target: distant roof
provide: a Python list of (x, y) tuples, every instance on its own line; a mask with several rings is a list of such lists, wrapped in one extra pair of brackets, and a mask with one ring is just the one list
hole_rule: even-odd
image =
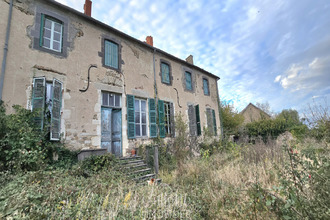
[(127, 39), (135, 42), (142, 46), (146, 47), (152, 50), (154, 50), (162, 54), (183, 64), (192, 68), (194, 68), (218, 80), (221, 78), (199, 67), (189, 63), (184, 60), (181, 59), (162, 50), (152, 46), (135, 38), (108, 25), (102, 22), (84, 14), (72, 8), (55, 1), (56, 0), (45, 0), (48, 2), (52, 4), (62, 8), (89, 21), (101, 26)]
[(249, 106), (252, 106), (257, 109), (264, 113), (266, 115), (270, 117), (272, 117), (270, 115), (258, 107), (251, 103), (250, 103), (239, 113), (242, 114), (247, 110)]

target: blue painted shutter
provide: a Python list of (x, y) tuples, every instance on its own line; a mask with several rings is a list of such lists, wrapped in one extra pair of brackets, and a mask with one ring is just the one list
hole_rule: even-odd
[(216, 121), (215, 110), (212, 110), (213, 121), (214, 131), (214, 135), (217, 136), (217, 128)]
[(39, 45), (41, 48), (43, 45), (43, 38), (44, 26), (44, 22), (45, 18), (44, 14), (41, 14), (40, 28)]
[(185, 72), (186, 85), (186, 89), (188, 90), (192, 90), (192, 82), (191, 73), (189, 72)]
[(156, 113), (156, 106), (155, 99), (149, 99), (149, 120), (150, 128), (149, 126), (150, 132), (150, 137), (157, 137), (157, 130)]
[(195, 108), (196, 119), (197, 131), (197, 135), (201, 135), (201, 131), (200, 116), (199, 109), (199, 105), (196, 105)]
[(39, 78), (34, 78), (33, 81), (33, 85), (32, 100), (31, 104), (32, 106), (32, 110), (38, 111), (38, 115), (35, 117), (35, 121), (37, 125), (39, 125), (42, 130), (43, 126), (44, 117), (45, 99), (45, 77), (41, 77)]
[(112, 67), (117, 69), (118, 67), (118, 45), (110, 41), (106, 40), (105, 41), (105, 50), (104, 54), (105, 58), (105, 65), (108, 66)]
[(127, 115), (128, 129), (127, 134), (129, 139), (131, 139), (135, 138), (135, 117), (134, 100), (134, 96), (130, 95), (127, 95)]
[(160, 100), (158, 100), (158, 108), (159, 124), (159, 136), (162, 138), (166, 137), (165, 136), (165, 127), (164, 120), (165, 116), (164, 111), (164, 101)]
[(61, 123), (61, 114), (62, 94), (62, 83), (56, 79), (54, 79), (53, 82), (52, 104), (51, 120), (50, 139), (53, 140), (58, 140), (60, 139)]

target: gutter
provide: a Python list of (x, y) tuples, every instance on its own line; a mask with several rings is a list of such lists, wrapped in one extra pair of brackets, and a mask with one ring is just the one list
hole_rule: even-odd
[(6, 35), (5, 43), (4, 48), (4, 52), (2, 64), (0, 80), (0, 100), (2, 100), (2, 96), (3, 90), (4, 79), (6, 67), (6, 63), (8, 50), (8, 46), (11, 23), (12, 13), (13, 4), (13, 0), (11, 0), (10, 3), (8, 18), (7, 24)]

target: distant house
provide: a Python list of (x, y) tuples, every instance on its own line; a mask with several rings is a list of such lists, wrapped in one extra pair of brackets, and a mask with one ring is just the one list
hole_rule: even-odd
[(244, 124), (250, 123), (251, 122), (258, 121), (262, 119), (267, 119), (271, 118), (271, 116), (262, 110), (251, 103), (250, 103), (239, 113), (244, 116)]
[[(219, 77), (195, 65), (191, 56), (183, 60), (153, 46), (153, 38), (149, 35), (143, 42), (91, 17), (92, 1), (86, 0), (83, 14), (77, 11), (52, 0), (33, 0), (25, 1), (13, 0), (13, 6), (6, 0), (0, 0), (0, 42), (8, 53), (4, 62), (0, 79), (0, 100), (4, 101), (9, 108), (13, 105), (20, 105), (32, 110), (39, 109), (40, 113), (37, 121), (41, 128), (49, 128), (51, 141), (63, 141), (69, 149), (99, 149), (104, 148), (118, 156), (126, 156), (132, 148), (152, 143), (154, 138), (163, 138), (165, 142), (176, 136), (175, 131), (175, 115), (182, 115), (189, 126), (189, 136), (202, 137), (204, 127), (211, 129), (215, 139), (221, 135), (219, 112), (219, 98), (217, 82)], [(0, 53), (0, 60), (3, 60), (3, 53)], [(6, 33), (10, 36), (6, 40)]]

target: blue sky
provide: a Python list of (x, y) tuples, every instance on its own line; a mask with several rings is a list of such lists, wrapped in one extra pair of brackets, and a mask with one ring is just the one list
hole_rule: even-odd
[[(150, 34), (154, 39), (154, 46), (183, 59), (192, 54), (194, 58), (194, 64), (220, 77), (219, 86), (219, 92), (221, 100), (231, 101), (238, 110), (242, 110), (248, 103), (263, 103), (268, 102), (273, 111), (279, 112), (283, 109), (293, 108), (301, 112), (306, 108), (308, 103), (326, 99), (330, 104), (330, 0), (201, 0), (164, 0), (160, 1), (142, 0), (93, 0), (92, 17), (105, 23), (142, 41)], [(85, 0), (56, 0), (59, 2), (82, 12)]]

